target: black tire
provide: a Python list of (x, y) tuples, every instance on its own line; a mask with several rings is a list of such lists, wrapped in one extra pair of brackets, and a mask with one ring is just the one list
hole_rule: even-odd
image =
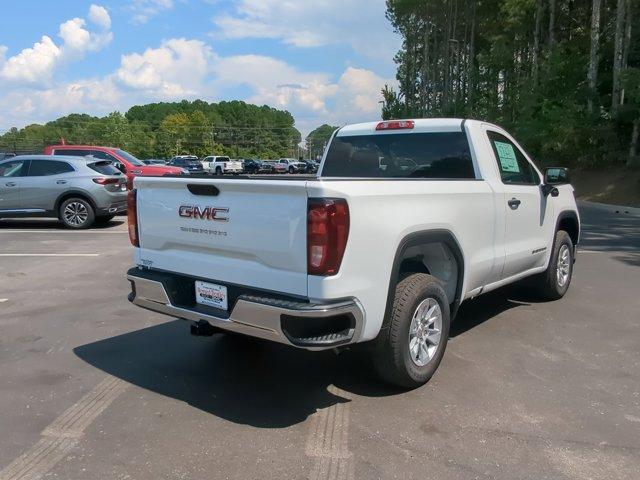
[[(571, 280), (573, 271), (574, 249), (573, 243), (569, 235), (566, 231), (560, 230), (556, 234), (549, 264), (547, 270), (541, 274), (533, 278), (533, 282), (534, 286), (542, 298), (548, 300), (556, 300), (562, 298), (568, 290)], [(561, 255), (569, 259), (562, 262), (568, 275), (563, 283), (561, 280), (561, 276), (558, 272), (559, 266), (559, 259)]]
[(295, 171), (294, 167), (289, 167), (289, 173), (291, 174), (295, 173)]
[(222, 171), (221, 167), (216, 167), (215, 172), (216, 175), (222, 175)]
[[(444, 354), (449, 335), (450, 319), (449, 301), (441, 284), (435, 277), (422, 273), (416, 273), (406, 277), (399, 282), (396, 287), (389, 326), (381, 331), (376, 343), (375, 351), (373, 357), (374, 365), (380, 377), (385, 381), (404, 388), (415, 388), (424, 384), (433, 376)], [(410, 329), (413, 317), (419, 306), (428, 299), (435, 300), (439, 306), (441, 317), (440, 339), (434, 353), (424, 365), (419, 365), (413, 359), (409, 348), (410, 340)]]
[(95, 218), (95, 224), (102, 225), (104, 225), (110, 222), (115, 216), (116, 215), (106, 215), (104, 216), (99, 216)]
[[(59, 219), (67, 228), (74, 229), (86, 229), (93, 225), (95, 218), (95, 213), (91, 204), (85, 199), (77, 197), (73, 197), (63, 201), (59, 208)], [(74, 216), (72, 212), (77, 212), (77, 215)]]

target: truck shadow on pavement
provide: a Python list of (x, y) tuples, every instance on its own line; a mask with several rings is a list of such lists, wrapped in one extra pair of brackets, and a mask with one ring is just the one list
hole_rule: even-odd
[[(364, 348), (354, 348), (337, 355), (332, 351), (310, 352), (238, 335), (226, 334), (202, 338), (189, 335), (189, 324), (179, 319), (76, 347), (73, 351), (80, 359), (105, 372), (141, 388), (182, 401), (194, 407), (234, 423), (245, 424), (261, 428), (278, 428), (290, 426), (304, 421), (319, 409), (350, 401), (347, 395), (334, 394), (327, 388), (332, 384), (344, 391), (363, 396), (376, 397), (403, 394), (403, 390), (382, 383), (376, 376)], [(451, 336), (455, 337), (507, 310), (524, 304), (520, 290), (504, 289), (490, 294), (464, 306), (452, 327)]]
[(74, 348), (74, 352), (78, 357), (97, 368), (137, 386), (187, 403), (199, 409), (235, 423), (264, 428), (282, 428), (302, 422), (316, 410), (349, 400), (328, 391), (327, 387), (334, 382), (335, 371), (339, 369), (337, 356), (332, 352), (309, 352), (237, 335), (216, 335), (210, 338), (192, 337), (189, 333), (189, 323), (179, 320), (175, 320)]

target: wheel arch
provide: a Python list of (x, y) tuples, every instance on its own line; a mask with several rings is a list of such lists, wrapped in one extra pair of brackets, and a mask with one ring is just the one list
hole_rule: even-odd
[[(462, 298), (462, 291), (464, 279), (464, 257), (459, 243), (452, 231), (444, 229), (429, 230), (414, 232), (404, 237), (399, 243), (396, 250), (389, 280), (386, 305), (383, 323), (381, 329), (386, 328), (389, 324), (391, 313), (393, 306), (394, 290), (403, 273), (410, 272), (419, 272), (432, 274), (427, 266), (422, 261), (418, 261), (415, 257), (406, 257), (405, 253), (411, 248), (435, 244), (444, 244), (454, 257), (456, 265), (455, 295), (451, 301), (451, 320), (455, 317)], [(402, 270), (407, 265), (415, 268), (408, 270)]]
[(59, 214), (59, 209), (63, 202), (71, 198), (80, 198), (86, 201), (90, 204), (93, 209), (95, 214), (97, 214), (97, 210), (96, 203), (91, 196), (91, 195), (81, 190), (69, 190), (71, 191), (66, 191), (59, 196), (55, 203), (55, 207), (54, 211)]
[(566, 231), (569, 235), (573, 243), (575, 248), (578, 244), (580, 236), (580, 223), (578, 215), (575, 210), (564, 210), (559, 213), (556, 223), (556, 227), (554, 232), (554, 236), (560, 230)]

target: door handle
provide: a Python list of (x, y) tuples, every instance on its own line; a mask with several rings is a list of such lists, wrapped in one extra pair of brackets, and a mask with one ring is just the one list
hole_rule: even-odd
[(64, 184), (68, 183), (67, 180), (58, 180), (57, 179), (56, 184)]
[(4, 186), (13, 187), (17, 185), (17, 183), (15, 182), (8, 182), (4, 184), (6, 185)]
[(521, 202), (520, 200), (514, 197), (507, 202), (509, 207), (513, 210), (515, 210), (520, 206)]

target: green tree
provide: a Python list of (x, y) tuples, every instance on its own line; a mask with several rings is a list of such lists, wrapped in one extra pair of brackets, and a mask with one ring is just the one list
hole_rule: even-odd
[(323, 124), (315, 129), (306, 136), (306, 144), (310, 159), (314, 159), (318, 156), (322, 155), (326, 146), (334, 132), (339, 127)]

